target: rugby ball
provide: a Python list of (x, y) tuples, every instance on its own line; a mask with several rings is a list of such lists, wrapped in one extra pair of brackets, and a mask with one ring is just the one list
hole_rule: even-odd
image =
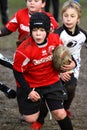
[(61, 66), (65, 65), (69, 65), (70, 64), (70, 60), (68, 59), (71, 59), (71, 55), (70, 52), (67, 47), (66, 47), (62, 45), (57, 47), (56, 47), (53, 52), (53, 58), (52, 59), (54, 68), (59, 71), (61, 71)]

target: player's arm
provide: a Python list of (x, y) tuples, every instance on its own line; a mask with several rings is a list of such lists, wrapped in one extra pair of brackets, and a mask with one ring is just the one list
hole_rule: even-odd
[(13, 73), (15, 78), (18, 83), (24, 90), (27, 94), (28, 95), (30, 93), (31, 89), (29, 85), (26, 81), (22, 73), (17, 71), (13, 68)]
[(0, 64), (8, 68), (13, 69), (13, 61), (12, 61), (9, 59), (5, 57), (0, 53)]
[(16, 92), (12, 89), (8, 87), (4, 84), (1, 82), (0, 83), (0, 91), (2, 91), (7, 97), (11, 99), (12, 98), (16, 98)]
[(71, 64), (67, 65), (61, 66), (61, 70), (65, 71), (69, 71), (74, 69), (77, 65), (77, 64), (73, 56), (72, 55), (72, 59), (69, 59), (70, 63)]
[(73, 56), (72, 55), (72, 59), (70, 59), (70, 64), (68, 65), (63, 65), (65, 66), (61, 67), (61, 70), (66, 71), (62, 73), (60, 73), (60, 76), (63, 82), (64, 81), (65, 82), (70, 80), (71, 78), (71, 74), (73, 73), (73, 69), (77, 66), (77, 64)]
[(34, 101), (38, 101), (39, 98), (40, 100), (40, 95), (35, 91), (33, 90), (35, 89), (31, 89), (29, 85), (26, 81), (22, 73), (19, 72), (14, 69), (13, 70), (13, 71), (15, 78), (18, 83), (24, 90), (27, 95), (27, 97), (26, 98), (31, 100)]
[(0, 28), (0, 37), (8, 35), (12, 33), (13, 32), (9, 30), (5, 27), (1, 27), (3, 28)]

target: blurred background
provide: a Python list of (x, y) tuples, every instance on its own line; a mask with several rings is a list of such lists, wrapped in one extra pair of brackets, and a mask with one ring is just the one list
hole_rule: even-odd
[[(22, 8), (26, 7), (26, 5), (25, 0), (8, 0), (8, 9), (9, 9), (8, 13), (9, 11), (8, 16), (10, 20), (11, 16), (13, 16), (14, 13), (18, 10)], [(13, 33), (12, 35), (0, 38), (0, 48), (3, 48), (3, 42), (5, 43), (6, 41), (6, 46), (4, 46), (4, 48), (14, 47), (12, 46), (16, 47), (16, 44), (15, 43), (17, 39), (16, 36), (17, 38), (17, 32)], [(82, 9), (82, 15), (80, 25), (82, 28), (87, 30), (87, 0), (79, 0), (80, 5), (81, 3)], [(61, 8), (62, 4), (67, 0), (59, 0), (59, 5), (60, 3), (59, 8), (59, 22), (61, 26), (62, 21), (61, 20), (61, 13), (60, 15), (61, 11)], [(52, 14), (53, 10), (52, 3), (51, 1), (50, 11)], [(2, 27), (3, 26), (1, 22), (1, 14), (0, 16), (0, 27)]]

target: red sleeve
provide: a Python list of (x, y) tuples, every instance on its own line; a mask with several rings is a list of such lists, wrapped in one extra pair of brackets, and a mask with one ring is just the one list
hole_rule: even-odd
[(28, 66), (29, 61), (30, 61), (29, 57), (28, 58), (27, 55), (28, 52), (28, 56), (30, 56), (31, 52), (31, 45), (30, 47), (28, 43), (32, 40), (29, 38), (27, 39), (26, 40), (21, 43), (23, 44), (20, 44), (20, 45), (17, 49), (14, 55), (14, 59), (13, 68), (17, 71), (22, 73), (22, 72), (26, 71), (26, 70)]
[[(13, 68), (17, 71), (22, 73), (24, 71), (22, 67), (23, 63), (25, 59), (25, 57), (21, 51), (17, 50), (16, 51), (14, 57), (14, 59)], [(20, 60), (19, 61), (19, 59), (20, 59)]]
[(17, 13), (15, 13), (6, 25), (6, 28), (11, 31), (14, 32), (15, 32), (18, 27), (17, 18)]

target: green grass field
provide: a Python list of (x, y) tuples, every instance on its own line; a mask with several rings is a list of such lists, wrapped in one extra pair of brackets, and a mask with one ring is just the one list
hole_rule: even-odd
[[(2, 37), (0, 37), (0, 48), (9, 48), (16, 47), (16, 44), (15, 43), (17, 39), (17, 34), (18, 36), (17, 32), (14, 33), (8, 36)], [(8, 2), (9, 6), (9, 20), (13, 14), (18, 10), (22, 8), (26, 7), (26, 5), (25, 0), (9, 0), (9, 4)], [(80, 3), (82, 7), (82, 15), (80, 25), (82, 28), (87, 30), (87, 1), (85, 0), (80, 0)], [(67, 0), (60, 0), (60, 11), (61, 9), (62, 4)], [(0, 27), (4, 26), (1, 24), (1, 19), (0, 21)], [(52, 5), (51, 7), (51, 11), (50, 11), (52, 14)]]

